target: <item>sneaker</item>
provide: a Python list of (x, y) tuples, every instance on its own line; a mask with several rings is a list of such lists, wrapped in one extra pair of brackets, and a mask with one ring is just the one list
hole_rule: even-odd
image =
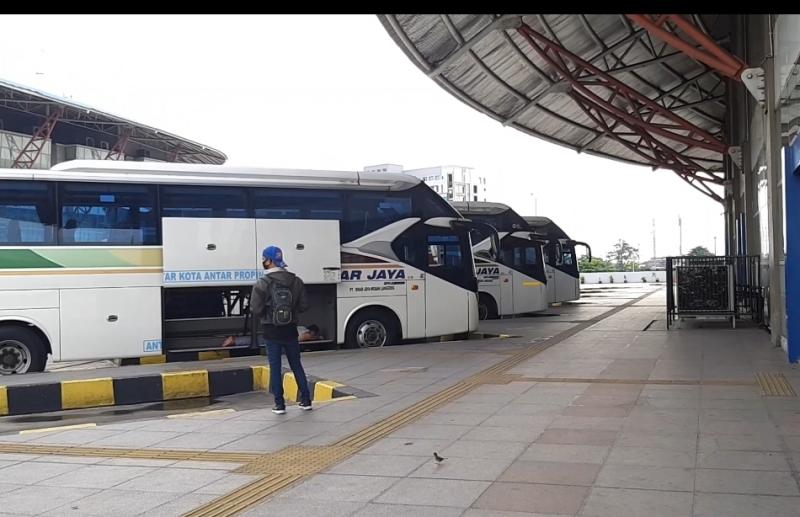
[(276, 414), (284, 414), (286, 413), (285, 406), (279, 406), (277, 405), (272, 408), (272, 412)]
[(301, 410), (307, 411), (312, 410), (312, 407), (311, 402), (300, 402), (298, 405)]

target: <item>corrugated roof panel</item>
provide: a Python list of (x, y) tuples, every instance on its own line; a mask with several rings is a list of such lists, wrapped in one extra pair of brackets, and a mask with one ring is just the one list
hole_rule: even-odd
[[(503, 123), (534, 136), (578, 150), (639, 164), (677, 167), (669, 156), (683, 155), (685, 160), (704, 159), (693, 168), (714, 172), (721, 169), (723, 144), (720, 138), (725, 116), (725, 82), (712, 70), (654, 38), (622, 14), (558, 15), (528, 15), (379, 15), (387, 31), (416, 64), (442, 86), (467, 103)], [(729, 24), (722, 15), (685, 15), (716, 40), (724, 40)], [(640, 142), (641, 130), (653, 137), (660, 148), (656, 153)], [(528, 25), (526, 36), (517, 31), (520, 21)], [(694, 173), (683, 166), (681, 174)], [(639, 144), (641, 153), (630, 148)]]

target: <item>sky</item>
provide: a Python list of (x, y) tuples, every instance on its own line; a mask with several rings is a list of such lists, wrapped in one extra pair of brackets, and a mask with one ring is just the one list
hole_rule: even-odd
[(393, 41), (375, 16), (368, 15), (40, 16), (0, 16), (1, 77), (62, 96), (212, 146), (228, 155), (228, 164), (304, 169), (361, 170), (367, 165), (392, 162), (408, 169), (440, 165), (466, 165), (487, 176), (487, 200), (508, 204), (522, 215), (548, 215), (573, 238), (589, 242), (596, 256), (604, 256), (620, 238), (639, 248), (642, 260), (653, 257), (653, 220), (656, 228), (656, 256), (679, 255), (679, 216), (682, 221), (682, 252), (701, 245), (724, 254), (723, 207), (692, 188), (672, 172), (641, 167), (576, 152), (508, 128), (459, 101), (422, 73)]

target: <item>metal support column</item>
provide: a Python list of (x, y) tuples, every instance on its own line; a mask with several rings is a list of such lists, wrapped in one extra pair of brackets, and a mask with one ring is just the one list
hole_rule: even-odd
[[(771, 51), (764, 61), (765, 81), (765, 110), (766, 114), (765, 137), (767, 176), (767, 193), (769, 229), (769, 268), (770, 286), (769, 303), (771, 342), (777, 346), (781, 345), (781, 338), (784, 334), (784, 313), (782, 289), (784, 255), (783, 228), (783, 201), (780, 183), (783, 173), (781, 159), (782, 148), (781, 139), (781, 125), (779, 105), (775, 80), (775, 60)], [(766, 36), (771, 40), (772, 36), (771, 31), (766, 31)]]
[(800, 149), (800, 135), (795, 135), (794, 139), (790, 146), (786, 148), (786, 168), (784, 177), (786, 200), (786, 256), (785, 275), (786, 297), (786, 314), (796, 314), (796, 316), (787, 318), (787, 353), (789, 362), (796, 363), (800, 358), (800, 317), (797, 316), (800, 312)]
[[(749, 251), (745, 250), (740, 226), (743, 219), (744, 207), (744, 180), (745, 160), (742, 152), (747, 144), (747, 135), (746, 116), (747, 104), (745, 98), (747, 94), (741, 82), (728, 82), (726, 93), (728, 97), (728, 112), (727, 125), (728, 145), (735, 151), (729, 154), (727, 162), (730, 168), (731, 194), (731, 205), (732, 212), (726, 220), (730, 226), (728, 235), (727, 250), (727, 255), (747, 255)], [(741, 56), (745, 55), (743, 15), (732, 15), (733, 21), (733, 26), (740, 30), (733, 30), (732, 49), (735, 55)]]
[[(744, 93), (741, 109), (744, 114), (744, 137), (742, 141), (742, 157), (743, 175), (741, 179), (741, 187), (744, 194), (742, 201), (744, 215), (741, 222), (744, 227), (742, 233), (745, 243), (744, 250), (746, 255), (761, 255), (759, 224), (755, 216), (757, 204), (756, 199), (756, 188), (753, 177), (756, 162), (758, 158), (758, 152), (754, 152), (753, 146), (755, 118), (759, 119), (757, 123), (763, 126), (761, 119), (762, 115), (758, 109), (754, 98), (748, 93)], [(742, 54), (746, 62), (761, 62), (763, 55), (756, 55), (753, 50), (753, 43), (750, 32), (759, 29), (760, 17), (749, 15), (742, 15), (740, 27), (743, 47)]]

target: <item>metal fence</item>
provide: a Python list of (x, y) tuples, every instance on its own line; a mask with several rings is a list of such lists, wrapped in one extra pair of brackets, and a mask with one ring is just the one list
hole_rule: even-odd
[(667, 283), (667, 329), (676, 318), (684, 316), (708, 316), (712, 315), (731, 318), (731, 323), (735, 327), (736, 317), (749, 316), (755, 323), (763, 322), (763, 294), (760, 278), (760, 256), (719, 256), (685, 257), (666, 257)]

